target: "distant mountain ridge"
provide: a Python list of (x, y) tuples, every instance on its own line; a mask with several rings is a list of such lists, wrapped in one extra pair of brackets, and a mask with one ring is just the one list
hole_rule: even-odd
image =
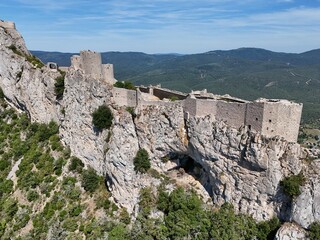
[[(139, 52), (106, 52), (102, 53), (102, 58), (104, 63), (110, 63), (114, 64), (115, 76), (118, 80), (128, 80), (138, 85), (141, 84), (147, 85), (160, 83), (165, 87), (186, 92), (205, 88), (209, 91), (219, 94), (228, 94), (245, 99), (252, 100), (260, 97), (271, 98), (282, 98), (304, 103), (303, 121), (308, 122), (314, 122), (320, 120), (320, 48), (302, 53), (291, 53), (273, 52), (268, 50), (256, 48), (240, 48), (232, 50), (217, 50), (204, 53), (183, 55), (175, 54), (147, 54)], [(70, 66), (70, 58), (74, 53), (47, 52), (39, 51), (32, 51), (32, 53), (38, 57), (44, 62), (52, 61), (57, 63), (61, 66)]]

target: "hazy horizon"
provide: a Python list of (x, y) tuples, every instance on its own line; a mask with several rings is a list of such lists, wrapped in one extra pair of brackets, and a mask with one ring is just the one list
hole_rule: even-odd
[(127, 0), (111, 0), (107, 1), (99, 0), (68, 0), (58, 3), (47, 0), (40, 1), (32, 0), (5, 0), (0, 3), (0, 13), (1, 19), (15, 22), (18, 30), (24, 37), (28, 48), (44, 51), (77, 52), (83, 49), (90, 49), (101, 52), (110, 51), (155, 53), (159, 54), (166, 53), (192, 54), (218, 50), (227, 50), (245, 47), (261, 48), (276, 52), (299, 53), (319, 48), (320, 30), (320, 0), (309, 1), (285, 0), (264, 1), (258, 0), (233, 1), (227, 0), (200, 0), (196, 2), (192, 2), (185, 0), (156, 0), (151, 2), (144, 0), (131, 1)]

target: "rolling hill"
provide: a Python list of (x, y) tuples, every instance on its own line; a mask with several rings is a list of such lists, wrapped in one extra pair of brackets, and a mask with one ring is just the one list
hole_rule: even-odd
[[(208, 91), (219, 94), (228, 94), (245, 99), (252, 100), (262, 97), (269, 98), (283, 98), (304, 103), (303, 122), (310, 123), (320, 122), (320, 49), (313, 50), (299, 54), (274, 52), (263, 49), (251, 48), (242, 48), (233, 50), (223, 51), (220, 50), (197, 54), (184, 55), (172, 54), (148, 54), (136, 52), (108, 52), (102, 53), (102, 58), (104, 63), (113, 63), (115, 70), (115, 77), (119, 80), (129, 80), (137, 85), (160, 84), (165, 87), (187, 92), (206, 88)], [(57, 63), (62, 66), (69, 66), (71, 53), (47, 52), (33, 51), (33, 54), (40, 58), (44, 62), (52, 61)]]

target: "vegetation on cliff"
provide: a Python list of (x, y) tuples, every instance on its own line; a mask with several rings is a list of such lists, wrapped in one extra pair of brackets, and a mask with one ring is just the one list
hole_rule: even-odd
[(282, 186), (283, 190), (287, 195), (291, 197), (295, 197), (301, 194), (301, 192), (300, 188), (303, 184), (305, 182), (305, 178), (302, 173), (301, 171), (299, 174), (287, 177), (280, 182), (280, 186)]
[(134, 170), (137, 172), (144, 173), (148, 171), (150, 169), (151, 165), (148, 152), (144, 149), (139, 149), (133, 161), (134, 165)]
[(105, 105), (100, 105), (92, 114), (92, 122), (94, 126), (95, 127), (100, 131), (104, 129), (108, 129), (111, 127), (113, 118), (113, 115), (109, 107)]
[(65, 75), (66, 73), (61, 71), (61, 76), (57, 77), (55, 80), (55, 85), (54, 83), (56, 98), (57, 100), (61, 100), (63, 97), (64, 90), (65, 86), (64, 79), (65, 81)]
[(117, 81), (114, 85), (114, 87), (121, 88), (123, 88), (131, 90), (135, 90), (136, 88), (133, 83), (129, 81), (125, 81), (121, 82), (122, 81)]
[[(0, 239), (78, 239), (84, 237), (88, 239), (96, 239), (103, 236), (119, 225), (119, 221), (114, 216), (120, 214), (120, 210), (114, 204), (109, 201), (110, 194), (105, 187), (103, 178), (97, 176), (93, 170), (86, 170), (80, 160), (70, 156), (70, 151), (60, 144), (57, 124), (53, 122), (46, 124), (31, 123), (25, 114), (18, 114), (2, 101), (0, 109), (0, 212), (1, 219), (0, 226)], [(100, 203), (107, 203), (103, 207)]]
[[(139, 214), (136, 221), (132, 222), (126, 209), (120, 209), (109, 199), (111, 195), (104, 184), (104, 179), (98, 176), (93, 169), (86, 169), (83, 163), (77, 157), (70, 157), (70, 151), (62, 145), (59, 140), (57, 124), (53, 122), (46, 124), (31, 123), (25, 114), (18, 114), (3, 102), (0, 113), (0, 212), (1, 219), (0, 226), (0, 235), (2, 239), (77, 239), (85, 237), (89, 239), (107, 238), (112, 239), (183, 239), (187, 238), (198, 239), (221, 239), (228, 236), (232, 236), (238, 239), (249, 239), (254, 236), (264, 239), (279, 226), (278, 222), (270, 221), (257, 224), (251, 217), (243, 215), (236, 215), (231, 204), (227, 204), (218, 210), (214, 210), (202, 202), (195, 192), (178, 187), (171, 192), (166, 189), (167, 180), (164, 179), (158, 190), (147, 188), (141, 189)], [(158, 178), (153, 171), (147, 171), (150, 167), (149, 157), (145, 150), (141, 149), (137, 154), (139, 170)]]

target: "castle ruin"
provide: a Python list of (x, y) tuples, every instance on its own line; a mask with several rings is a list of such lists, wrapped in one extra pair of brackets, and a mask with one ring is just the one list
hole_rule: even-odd
[(6, 21), (0, 20), (0, 27), (2, 27), (6, 29), (16, 29), (15, 24), (15, 23), (10, 21)]
[(76, 70), (80, 69), (84, 71), (84, 74), (93, 79), (98, 79), (103, 80), (108, 83), (113, 85), (116, 81), (114, 78), (113, 65), (111, 64), (102, 64), (101, 54), (93, 51), (87, 50), (89, 51), (82, 51), (81, 50), (80, 55), (75, 55), (71, 57), (71, 67), (72, 67)]
[[(267, 137), (272, 137), (279, 136), (290, 142), (296, 142), (298, 137), (300, 121), (302, 112), (302, 104), (280, 99), (260, 99), (253, 101), (248, 101), (226, 95), (217, 95), (209, 93), (205, 90), (201, 91), (193, 91), (188, 94), (163, 88), (159, 85), (146, 87), (142, 86), (138, 86), (136, 90), (113, 87), (112, 94), (112, 98), (113, 104), (120, 106), (138, 107), (142, 108), (149, 105), (164, 105), (181, 106), (184, 110), (185, 119), (187, 120), (191, 117), (197, 117), (210, 115), (218, 121), (223, 121), (231, 127), (236, 128), (247, 126), (250, 130), (258, 132)], [(114, 84), (115, 82), (112, 64), (102, 64), (100, 53), (89, 51), (81, 51), (79, 56), (74, 56), (71, 58), (72, 66), (75, 70), (81, 69), (85, 74), (93, 79), (102, 79), (109, 84)], [(170, 101), (173, 99), (177, 101)]]

